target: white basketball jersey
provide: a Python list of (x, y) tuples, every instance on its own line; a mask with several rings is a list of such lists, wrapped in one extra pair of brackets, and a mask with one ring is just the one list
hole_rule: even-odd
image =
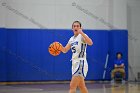
[(75, 37), (76, 36), (72, 36), (69, 41), (68, 43), (71, 45), (71, 49), (73, 54), (72, 55), (72, 60), (83, 59), (87, 58), (86, 57), (86, 49), (87, 45), (84, 41), (84, 39), (80, 33), (79, 35)]

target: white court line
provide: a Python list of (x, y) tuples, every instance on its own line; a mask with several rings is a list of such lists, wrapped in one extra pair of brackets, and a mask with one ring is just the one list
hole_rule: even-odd
[(105, 79), (106, 71), (107, 66), (108, 62), (109, 54), (107, 52), (106, 60), (104, 68), (103, 79)]

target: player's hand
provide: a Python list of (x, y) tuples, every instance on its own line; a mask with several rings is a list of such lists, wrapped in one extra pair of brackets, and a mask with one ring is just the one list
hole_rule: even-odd
[(82, 28), (81, 27), (78, 31), (80, 35), (81, 34), (83, 33)]
[(62, 51), (64, 47), (63, 46), (61, 43), (59, 43), (61, 48), (60, 47), (60, 51)]

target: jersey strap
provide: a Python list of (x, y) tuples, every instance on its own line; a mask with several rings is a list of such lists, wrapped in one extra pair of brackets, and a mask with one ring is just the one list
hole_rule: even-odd
[(82, 42), (81, 47), (81, 52), (80, 52), (78, 57), (81, 58), (85, 57), (84, 56), (85, 51), (87, 44), (83, 44)]

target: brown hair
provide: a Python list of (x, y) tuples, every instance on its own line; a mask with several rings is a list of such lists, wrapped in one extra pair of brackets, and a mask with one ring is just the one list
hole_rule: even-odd
[(74, 21), (72, 24), (72, 28), (74, 23), (79, 23), (80, 27), (82, 26), (81, 22), (79, 21)]

